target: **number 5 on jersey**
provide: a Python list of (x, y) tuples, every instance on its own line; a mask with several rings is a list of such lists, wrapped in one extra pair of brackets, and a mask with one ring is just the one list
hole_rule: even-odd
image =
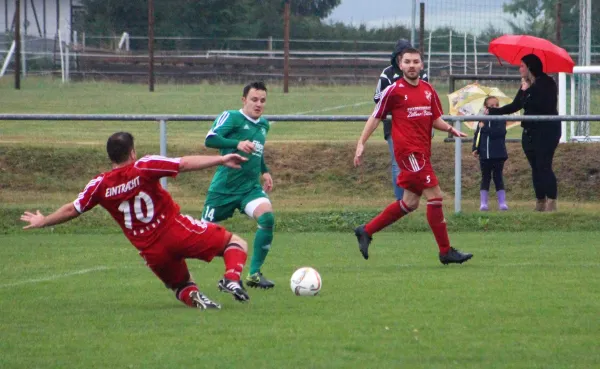
[[(154, 206), (152, 198), (146, 193), (142, 191), (133, 199), (133, 203), (134, 213), (137, 220), (146, 224), (151, 222), (154, 216)], [(132, 229), (132, 214), (130, 201), (126, 200), (121, 203), (118, 208), (124, 215), (124, 223), (126, 228)], [(143, 200), (146, 210), (146, 214), (144, 214), (142, 206), (142, 202)]]

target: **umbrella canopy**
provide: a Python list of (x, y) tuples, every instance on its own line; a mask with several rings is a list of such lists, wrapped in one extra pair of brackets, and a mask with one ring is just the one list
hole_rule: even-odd
[(521, 60), (525, 55), (534, 54), (539, 57), (543, 65), (543, 71), (546, 73), (556, 73), (561, 72), (572, 73), (575, 64), (566, 50), (545, 39), (526, 35), (504, 35), (491, 41), (489, 45), (488, 51), (497, 57), (506, 61), (512, 65), (520, 65)]
[[(462, 88), (448, 95), (450, 108), (449, 114), (457, 116), (478, 115), (483, 114), (485, 99), (489, 96), (493, 96), (499, 99), (500, 106), (502, 106), (512, 102), (512, 98), (507, 97), (499, 88), (482, 86), (477, 83), (473, 83)], [(478, 123), (477, 121), (464, 121), (465, 125), (471, 129), (475, 129)], [(511, 128), (520, 124), (520, 121), (509, 121), (507, 124), (507, 129)], [(512, 115), (520, 115), (520, 113), (516, 113)]]

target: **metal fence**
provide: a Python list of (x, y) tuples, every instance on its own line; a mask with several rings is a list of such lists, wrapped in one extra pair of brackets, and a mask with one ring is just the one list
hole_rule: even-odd
[[(8, 120), (29, 121), (142, 121), (159, 122), (160, 136), (160, 155), (167, 156), (167, 122), (188, 121), (214, 121), (218, 115), (131, 115), (109, 114), (0, 114), (0, 121)], [(354, 115), (272, 115), (264, 117), (272, 122), (365, 122), (370, 116)], [(455, 213), (461, 212), (462, 189), (462, 147), (463, 141), (470, 141), (470, 139), (454, 138), (455, 150)], [(562, 120), (563, 124), (567, 121), (600, 121), (600, 115), (562, 115), (558, 116), (519, 116), (520, 121), (549, 121)], [(507, 118), (503, 116), (473, 115), (469, 116), (452, 116), (444, 115), (443, 119), (449, 122), (453, 122), (456, 129), (461, 130), (461, 121), (479, 121), (483, 120), (494, 121), (503, 121)], [(162, 187), (167, 188), (166, 178), (161, 178)]]

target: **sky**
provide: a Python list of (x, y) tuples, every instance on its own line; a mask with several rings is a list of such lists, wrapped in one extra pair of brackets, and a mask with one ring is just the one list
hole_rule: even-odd
[[(491, 24), (500, 29), (509, 30), (506, 20), (510, 17), (502, 11), (502, 5), (508, 0), (424, 0), (425, 6), (425, 23), (427, 29), (448, 25), (461, 32), (480, 32)], [(412, 0), (342, 0), (341, 4), (335, 9), (327, 20), (331, 21), (357, 25), (362, 24), (375, 28), (385, 25), (398, 24), (410, 25), (411, 17)], [(422, 0), (417, 0), (417, 27), (419, 19), (419, 4)]]

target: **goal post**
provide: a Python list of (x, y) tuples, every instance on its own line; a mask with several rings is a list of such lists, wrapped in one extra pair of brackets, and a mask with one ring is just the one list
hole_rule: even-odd
[[(569, 76), (570, 80), (570, 89), (568, 94), (567, 91), (567, 73), (559, 73), (559, 115), (567, 115), (567, 97), (569, 97), (570, 115), (576, 115), (575, 107), (576, 99), (576, 76), (584, 74), (600, 74), (600, 65), (596, 65), (592, 66), (575, 66), (573, 69), (573, 73)], [(567, 122), (562, 121), (562, 131), (561, 142), (600, 142), (600, 136), (582, 135), (576, 135), (575, 125), (580, 122), (571, 121), (569, 129), (567, 129)]]

